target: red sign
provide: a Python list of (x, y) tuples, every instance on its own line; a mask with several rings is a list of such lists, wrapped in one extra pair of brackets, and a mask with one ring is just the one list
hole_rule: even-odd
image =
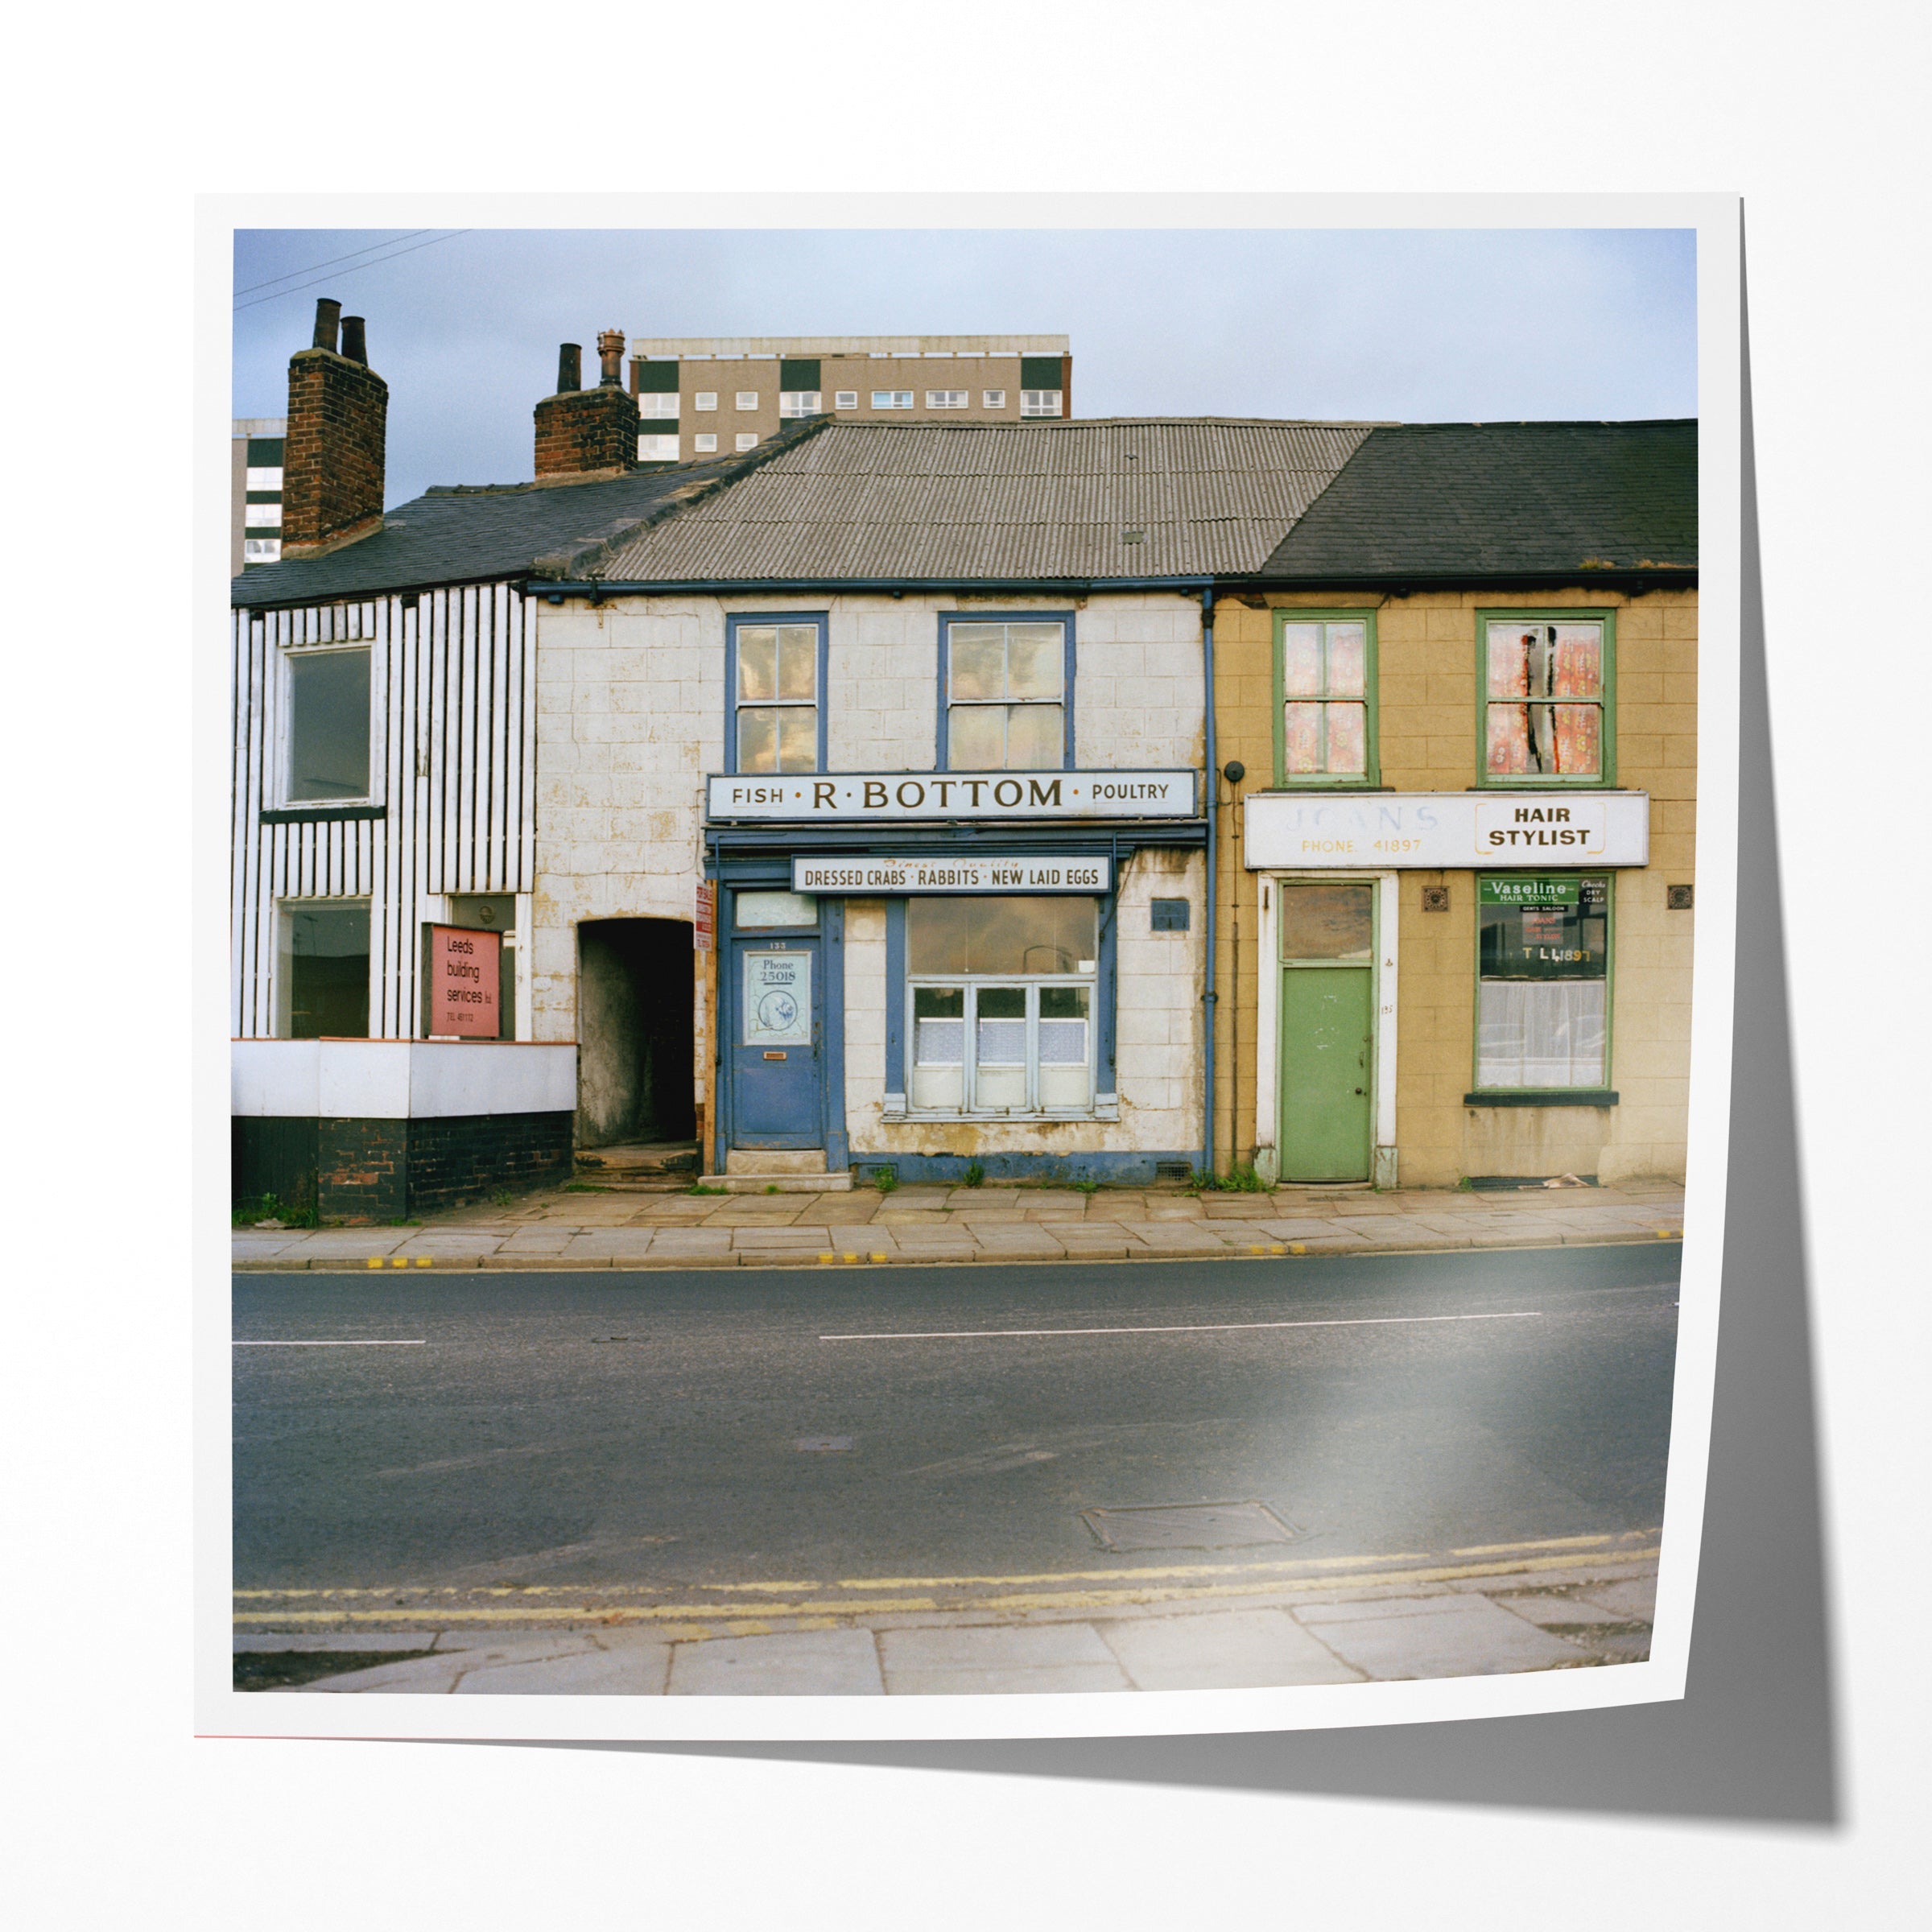
[(716, 915), (716, 884), (711, 881), (700, 881), (696, 884), (694, 913), (694, 949), (702, 951), (713, 950), (715, 943)]
[(501, 934), (496, 931), (433, 925), (429, 927), (429, 1034), (496, 1038), (502, 1031), (499, 1005)]

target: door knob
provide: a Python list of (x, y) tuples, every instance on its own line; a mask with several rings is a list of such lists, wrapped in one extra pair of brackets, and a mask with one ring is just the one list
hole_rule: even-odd
[(1365, 1089), (1361, 1088), (1354, 1088), (1354, 1093), (1357, 1096), (1363, 1096), (1365, 1092)]

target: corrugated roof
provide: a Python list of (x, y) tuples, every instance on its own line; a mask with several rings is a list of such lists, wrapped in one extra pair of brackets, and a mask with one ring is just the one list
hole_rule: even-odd
[(1255, 571), (1368, 433), (1369, 426), (1195, 419), (1012, 424), (830, 424), (732, 486), (613, 547), (591, 574), (611, 581), (1173, 576)]
[(1641, 421), (1436, 424), (1378, 427), (1360, 444), (1331, 485), (1268, 556), (1261, 574), (1270, 580), (1365, 576), (1432, 577), (1541, 574), (1567, 577), (1611, 566), (1624, 572), (1647, 565), (1694, 570), (1697, 564), (1697, 422), (1692, 419)]

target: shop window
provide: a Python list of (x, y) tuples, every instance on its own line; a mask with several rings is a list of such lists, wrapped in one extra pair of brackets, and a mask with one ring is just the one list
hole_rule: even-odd
[(1071, 624), (1063, 619), (995, 621), (942, 619), (942, 659), (944, 766), (953, 770), (1051, 770), (1071, 766)]
[(1278, 783), (1366, 784), (1377, 782), (1374, 723), (1375, 635), (1373, 617), (1367, 613), (1338, 614), (1278, 613), (1275, 659)]
[(1489, 784), (1612, 783), (1613, 625), (1608, 613), (1557, 613), (1481, 614), (1483, 674), (1482, 778)]
[(369, 1034), (370, 944), (370, 916), (368, 900), (285, 901), (280, 908), (277, 978), (278, 1036), (288, 1038), (365, 1038)]
[(741, 774), (812, 772), (824, 769), (825, 715), (822, 700), (826, 634), (822, 618), (733, 619), (729, 628), (732, 709), (729, 738), (733, 772)]
[(1610, 935), (1610, 883), (1608, 877), (1484, 877), (1478, 881), (1479, 943), (1476, 1087), (1479, 1090), (1604, 1088), (1608, 1080), (1608, 967)]
[(286, 716), (283, 800), (291, 804), (366, 800), (370, 796), (370, 651), (362, 649), (303, 649), (284, 653)]
[(913, 898), (905, 909), (908, 1102), (912, 1111), (927, 1113), (1070, 1115), (1091, 1113), (1094, 1099), (1099, 932), (1099, 902), (1088, 897)]

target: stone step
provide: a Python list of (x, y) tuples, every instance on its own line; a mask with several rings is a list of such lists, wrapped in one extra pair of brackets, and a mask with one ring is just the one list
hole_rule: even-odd
[(830, 1174), (822, 1170), (812, 1174), (748, 1174), (739, 1172), (701, 1175), (699, 1185), (731, 1193), (761, 1194), (772, 1190), (780, 1193), (842, 1193), (853, 1191), (853, 1180), (849, 1170)]
[(734, 1149), (728, 1150), (724, 1171), (729, 1174), (754, 1175), (767, 1180), (786, 1175), (824, 1175), (827, 1170), (824, 1149), (788, 1150)]
[(700, 1164), (696, 1141), (617, 1145), (576, 1150), (574, 1164), (580, 1177), (587, 1179), (633, 1179), (658, 1175), (693, 1176)]

